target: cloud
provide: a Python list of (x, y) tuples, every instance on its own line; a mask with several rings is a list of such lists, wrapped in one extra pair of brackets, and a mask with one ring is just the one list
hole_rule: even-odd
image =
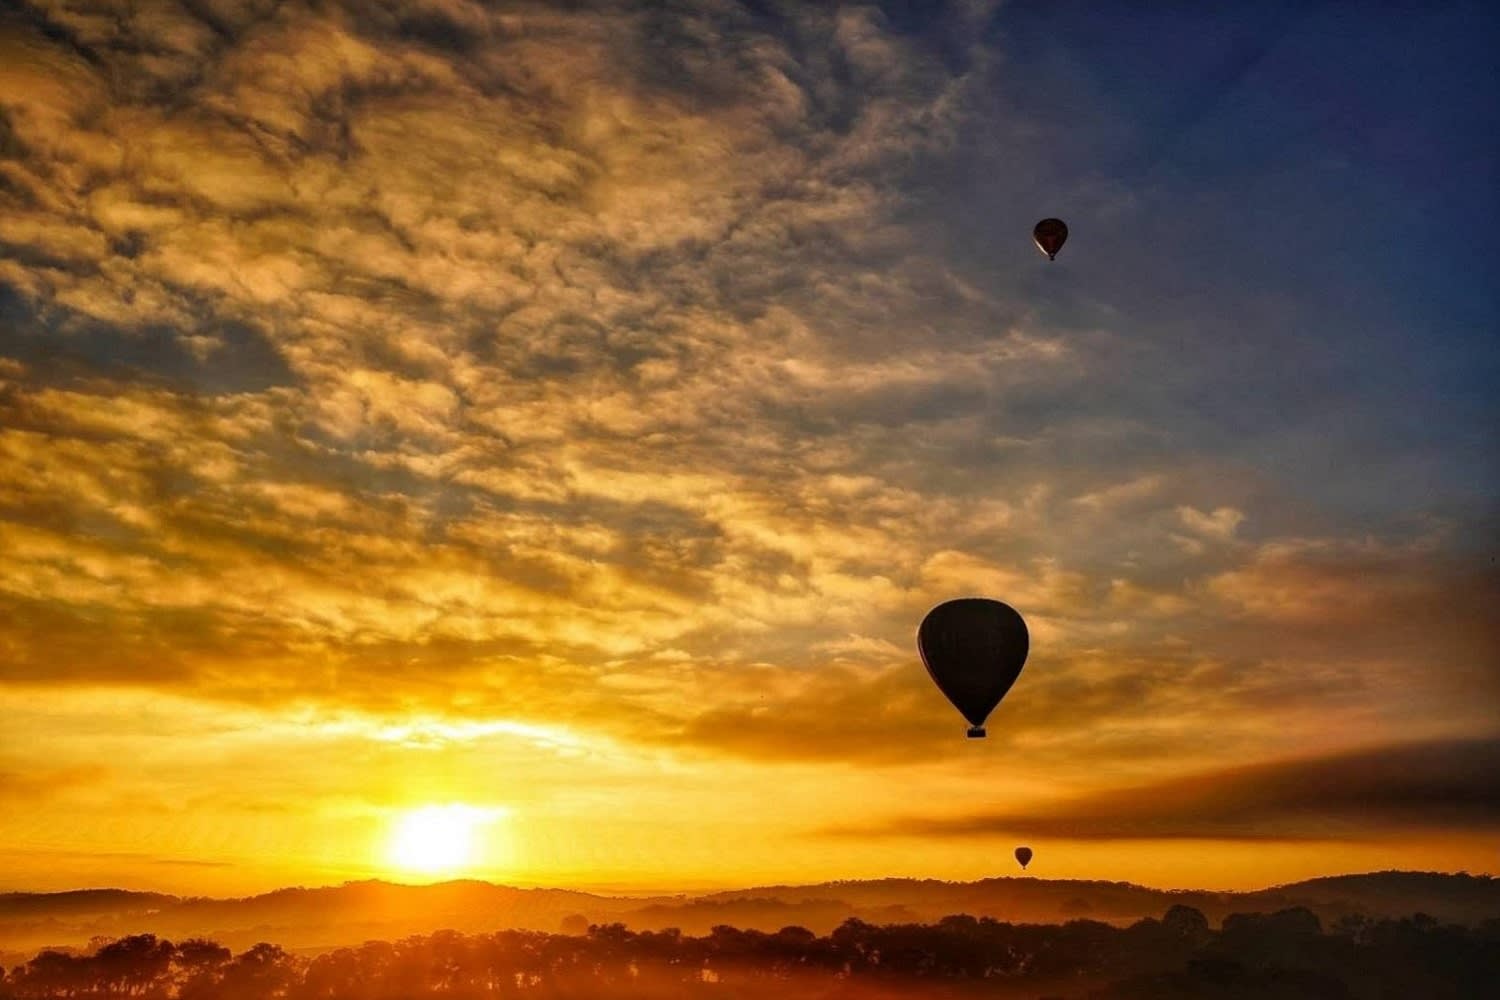
[(1500, 741), (1489, 739), (1389, 745), (1318, 756), (1216, 770), (1047, 804), (1022, 812), (990, 811), (950, 818), (904, 817), (870, 826), (826, 831), (838, 835), (958, 838), (1018, 835), (1087, 840), (1172, 839), (1219, 840), (1270, 840), (1377, 839), (1401, 830), (1463, 830), (1492, 832), (1500, 827)]
[(36, 866), (54, 864), (60, 860), (66, 862), (127, 861), (133, 866), (203, 869), (227, 869), (235, 867), (234, 863), (198, 859), (160, 857), (138, 852), (35, 850), (4, 850), (3, 855), (19, 866)]
[[(869, 8), (701, 6), (242, 4), (36, 4), (0, 22), (0, 323), (0, 653), (0, 685), (135, 684), (270, 706), (307, 703), (441, 717), (454, 726), (577, 718), (644, 745), (776, 761), (931, 762), (947, 753), (953, 718), (917, 666), (911, 636), (924, 611), (954, 593), (990, 592), (1023, 608), (1037, 647), (996, 738), (1078, 757), (1106, 749), (1135, 760), (1187, 751), (1211, 718), (1224, 755), (1389, 713), (1472, 720), (1490, 701), (1463, 697), (1467, 680), (1494, 676), (1493, 575), (1460, 566), (1461, 539), (1426, 548), (1348, 538), (1295, 502), (1300, 488), (1216, 450), (1212, 435), (1164, 401), (1163, 349), (1109, 301), (1051, 300), (1004, 254), (954, 253), (925, 213), (980, 138), (1010, 142), (1003, 179), (1036, 170), (1034, 124), (996, 108), (996, 60), (971, 24), (940, 46)], [(1201, 358), (1173, 355), (1172, 379), (1195, 387)]]
[(4, 794), (8, 800), (33, 804), (106, 785), (112, 776), (109, 768), (96, 765), (73, 765), (58, 767), (0, 767), (0, 794)]
[(1228, 507), (1221, 507), (1208, 514), (1190, 507), (1183, 506), (1176, 509), (1184, 526), (1196, 534), (1219, 540), (1228, 540), (1233, 538), (1238, 527), (1245, 517), (1244, 512)]
[(1204, 580), (1204, 592), (1224, 613), (1216, 625), (1227, 642), (1253, 634), (1273, 637), (1284, 657), (1325, 664), (1358, 664), (1366, 682), (1401, 686), (1418, 670), (1428, 674), (1425, 690), (1444, 689), (1458, 698), (1448, 711), (1468, 714), (1462, 705), (1492, 704), (1500, 689), (1500, 630), (1491, 611), (1500, 592), (1500, 577), (1490, 562), (1450, 551), (1431, 537), (1405, 543), (1292, 539), (1270, 542), (1255, 549), (1243, 563)]
[(1148, 498), (1156, 494), (1164, 485), (1164, 478), (1159, 474), (1150, 474), (1122, 483), (1112, 485), (1074, 498), (1072, 502), (1095, 509), (1106, 509)]

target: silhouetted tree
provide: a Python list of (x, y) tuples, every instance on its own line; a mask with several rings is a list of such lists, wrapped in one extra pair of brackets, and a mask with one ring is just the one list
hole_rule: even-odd
[(1207, 919), (1201, 911), (1195, 908), (1180, 904), (1175, 904), (1168, 909), (1162, 919), (1162, 926), (1172, 936), (1189, 942), (1196, 946), (1205, 942), (1210, 938), (1212, 933)]
[(181, 942), (176, 948), (176, 978), (179, 1000), (210, 1000), (214, 995), (223, 968), (232, 958), (231, 950), (211, 941), (195, 938)]
[(228, 1000), (258, 1000), (263, 997), (284, 997), (295, 982), (301, 979), (299, 965), (281, 947), (267, 943), (259, 943), (237, 957), (225, 967), (219, 984), (220, 996)]
[(792, 925), (772, 934), (720, 925), (698, 938), (673, 929), (637, 933), (620, 924), (593, 925), (583, 937), (522, 931), (470, 936), (449, 931), (333, 951), (307, 961), (264, 943), (236, 956), (214, 942), (194, 938), (175, 945), (146, 933), (101, 943), (89, 956), (48, 949), (0, 978), (0, 1000), (208, 1000), (479, 1000), (483, 998), (558, 1000), (565, 998), (825, 1000), (912, 995), (953, 997), (990, 993), (998, 979), (1003, 995), (1084, 995), (1109, 1000), (1276, 997), (1366, 1000), (1395, 996), (1447, 1000), (1484, 996), (1500, 978), (1500, 919), (1474, 927), (1444, 925), (1424, 915), (1359, 924), (1357, 933), (1323, 933), (1316, 916), (1305, 910), (1230, 915), (1217, 933), (1198, 910), (1175, 905), (1159, 920), (1146, 918), (1124, 929), (1085, 919), (1058, 925), (1017, 925), (956, 914), (935, 924), (847, 921), (826, 937)]
[(132, 997), (165, 996), (170, 985), (167, 975), (176, 952), (175, 946), (169, 941), (160, 940), (151, 934), (140, 934), (119, 939), (98, 949), (93, 958), (93, 975), (95, 980), (105, 991)]
[(54, 950), (47, 950), (40, 953), (27, 963), (18, 976), (16, 995), (23, 997), (77, 997), (93, 991), (95, 986), (91, 959)]

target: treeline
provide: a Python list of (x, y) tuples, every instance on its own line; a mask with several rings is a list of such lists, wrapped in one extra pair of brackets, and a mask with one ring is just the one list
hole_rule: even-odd
[(799, 998), (930, 996), (1052, 996), (1123, 1000), (1173, 1000), (1177, 998), (1473, 998), (1500, 982), (1500, 918), (1476, 927), (1445, 925), (1421, 915), (1401, 920), (1346, 919), (1326, 930), (1308, 909), (1230, 916), (1216, 932), (1198, 909), (1174, 905), (1161, 920), (1147, 919), (1123, 928), (1083, 919), (1060, 925), (1020, 925), (956, 915), (934, 924), (874, 925), (851, 919), (824, 938), (797, 926), (769, 934), (721, 926), (701, 938), (674, 931), (634, 932), (619, 924), (590, 927), (580, 936), (514, 930), (474, 936), (449, 931), (303, 957), (263, 943), (237, 955), (211, 941), (195, 939), (174, 943), (145, 933), (98, 944), (90, 954), (48, 950), (0, 975), (0, 998), (138, 998), (144, 1000), (380, 1000), (524, 998)]

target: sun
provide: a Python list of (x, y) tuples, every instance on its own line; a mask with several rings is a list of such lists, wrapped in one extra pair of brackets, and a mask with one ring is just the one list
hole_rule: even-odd
[(442, 874), (458, 872), (471, 865), (475, 858), (477, 836), (480, 830), (496, 818), (491, 811), (460, 804), (426, 806), (403, 813), (396, 824), (388, 848), (389, 861), (401, 870), (426, 874)]

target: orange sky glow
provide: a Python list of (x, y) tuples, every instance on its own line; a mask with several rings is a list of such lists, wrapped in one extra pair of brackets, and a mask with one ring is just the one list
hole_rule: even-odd
[[(1004, 60), (975, 47), (960, 67), (871, 8), (808, 5), (774, 31), (704, 9), (666, 27), (621, 7), (429, 5), (448, 33), (363, 18), (333, 5), (243, 5), (216, 28), (172, 2), (109, 15), (89, 4), (40, 3), (0, 22), (0, 838), (0, 891), (112, 886), (225, 896), (370, 878), (415, 882), (452, 878), (639, 891), (899, 876), (968, 879), (1015, 873), (1014, 845), (1036, 849), (1028, 875), (1245, 889), (1330, 873), (1390, 869), (1500, 871), (1500, 662), (1493, 522), (1410, 454), (1323, 453), (1315, 418), (1213, 423), (1226, 369), (1249, 380), (1244, 399), (1270, 398), (1298, 374), (1273, 347), (1204, 348), (1226, 321), (1296, 328), (1301, 291), (1161, 286), (1148, 295), (1113, 277), (1145, 191), (1037, 166), (1026, 109), (1007, 103)], [(916, 624), (936, 602), (971, 593), (1003, 598), (1028, 619), (1033, 654), (980, 742), (932, 686), (914, 649)], [(981, 208), (1017, 238), (971, 254), (953, 233), (967, 209), (942, 187), (989, 177), (1001, 194)], [(1034, 218), (1068, 206), (1075, 235), (1053, 265), (1026, 244)], [(1336, 411), (1345, 396), (1310, 388), (1308, 411)]]

